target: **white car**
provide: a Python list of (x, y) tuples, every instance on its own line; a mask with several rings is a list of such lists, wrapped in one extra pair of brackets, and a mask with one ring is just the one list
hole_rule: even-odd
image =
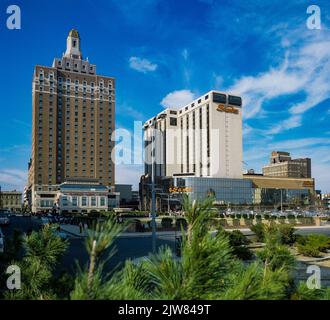
[(3, 253), (4, 251), (4, 236), (0, 227), (0, 253)]

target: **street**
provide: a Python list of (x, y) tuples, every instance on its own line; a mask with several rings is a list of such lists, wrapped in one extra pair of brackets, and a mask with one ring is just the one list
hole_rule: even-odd
[[(116, 239), (113, 248), (116, 250), (114, 256), (109, 259), (105, 265), (104, 270), (107, 273), (120, 268), (127, 259), (134, 259), (148, 255), (152, 250), (151, 236), (139, 233), (128, 237), (122, 236)], [(85, 247), (85, 238), (68, 234), (68, 240), (69, 244), (68, 249), (61, 261), (57, 269), (57, 273), (64, 272), (74, 274), (77, 270), (77, 261), (82, 269), (88, 262), (88, 254)], [(6, 238), (10, 236), (16, 228), (26, 233), (29, 229), (38, 230), (41, 225), (41, 220), (34, 217), (11, 217), (11, 223), (7, 226), (2, 226), (2, 230)], [(174, 250), (175, 244), (175, 234), (168, 233), (166, 234), (159, 234), (157, 238), (157, 248), (167, 245)], [(304, 235), (316, 233), (320, 234), (330, 235), (330, 227), (313, 227), (296, 230), (296, 233)], [(307, 268), (306, 264), (299, 263), (297, 267), (297, 279), (304, 280), (310, 275), (306, 273)], [(324, 285), (330, 285), (330, 268), (322, 268), (322, 281)], [(243, 230), (244, 234), (249, 235), (252, 231)], [(106, 252), (105, 257), (109, 254), (111, 248)]]
[[(133, 237), (125, 238), (121, 237), (115, 241), (114, 246), (116, 252), (112, 258), (105, 264), (105, 271), (107, 272), (118, 266), (122, 265), (124, 261), (128, 259), (128, 258), (133, 259), (146, 256), (151, 252), (151, 237)], [(64, 271), (71, 273), (77, 271), (76, 262), (82, 267), (88, 263), (88, 255), (85, 246), (85, 238), (81, 238), (68, 235), (69, 246), (67, 251), (63, 257), (61, 263), (58, 267), (58, 272)], [(37, 230), (41, 227), (41, 221), (34, 217), (10, 217), (11, 222), (10, 225), (1, 227), (5, 237), (5, 238), (10, 237), (15, 229), (26, 232), (30, 229)], [(167, 239), (161, 236), (157, 240), (157, 248), (167, 245), (174, 249), (174, 239)]]

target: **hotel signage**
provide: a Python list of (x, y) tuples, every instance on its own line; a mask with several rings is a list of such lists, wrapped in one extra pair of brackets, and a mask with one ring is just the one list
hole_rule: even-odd
[(304, 181), (303, 184), (304, 187), (314, 187), (314, 182), (310, 181)]
[(227, 113), (238, 114), (239, 112), (240, 111), (232, 106), (226, 106), (222, 104), (219, 104), (217, 108), (217, 111), (219, 111)]
[(169, 189), (169, 193), (183, 193), (192, 192), (192, 188), (190, 187), (170, 187)]

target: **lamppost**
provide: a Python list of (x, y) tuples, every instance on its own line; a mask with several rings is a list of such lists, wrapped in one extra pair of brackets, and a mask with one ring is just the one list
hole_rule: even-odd
[(152, 157), (151, 174), (151, 188), (152, 200), (151, 207), (152, 227), (152, 252), (156, 254), (156, 211), (155, 184), (155, 167), (154, 169), (155, 161), (155, 152), (154, 147), (155, 131), (155, 121), (156, 123), (155, 119), (152, 124), (152, 149), (151, 153)]
[(280, 201), (281, 211), (281, 215), (283, 212), (283, 199), (282, 188), (276, 190), (280, 190)]
[(1, 185), (0, 188), (0, 209), (2, 209), (2, 196)]

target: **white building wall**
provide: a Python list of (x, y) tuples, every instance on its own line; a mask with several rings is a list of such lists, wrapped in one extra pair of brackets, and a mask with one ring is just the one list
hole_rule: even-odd
[[(157, 120), (158, 127), (164, 130), (166, 121), (166, 147), (162, 140), (155, 142), (157, 162), (164, 162), (163, 159), (166, 158), (166, 170), (158, 171), (156, 175), (161, 175), (172, 176), (175, 174), (193, 173), (195, 163), (195, 177), (202, 177), (233, 178), (242, 178), (242, 159), (243, 155), (242, 146), (242, 107), (236, 107), (238, 114), (225, 112), (217, 110), (219, 103), (213, 103), (213, 90), (179, 110), (176, 115), (170, 114), (170, 108), (161, 113), (166, 114), (166, 118)], [(151, 144), (145, 154), (146, 159), (150, 164), (151, 156)], [(177, 118), (177, 126), (175, 127), (169, 125), (171, 117)], [(189, 134), (189, 155), (187, 163), (187, 134)], [(149, 137), (151, 133), (151, 128), (146, 128), (146, 136)], [(195, 112), (195, 130), (193, 130), (193, 112)], [(209, 128), (207, 128), (208, 120), (207, 105), (209, 109)], [(200, 113), (202, 116), (202, 128), (200, 128)], [(210, 151), (210, 158), (208, 158), (208, 140)], [(152, 124), (152, 119), (145, 124)], [(181, 131), (181, 119), (183, 122)], [(187, 120), (189, 125), (189, 130), (187, 126)], [(190, 106), (194, 103), (194, 107)], [(183, 164), (183, 172), (181, 169)]]

